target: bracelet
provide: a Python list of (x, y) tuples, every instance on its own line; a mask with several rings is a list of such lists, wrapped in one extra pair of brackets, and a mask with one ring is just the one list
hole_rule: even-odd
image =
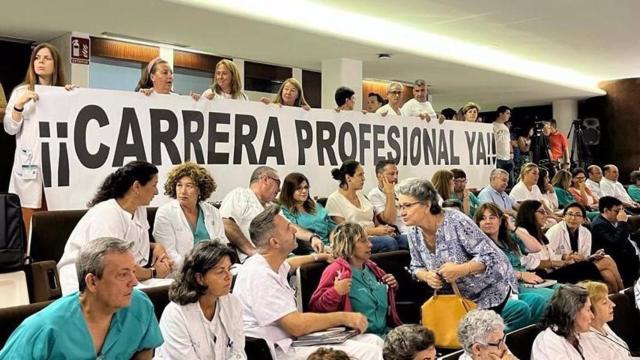
[(14, 105), (13, 109), (15, 109), (13, 110), (20, 113), (24, 111), (24, 108), (19, 108)]
[(317, 234), (313, 233), (310, 237), (309, 239), (310, 243), (314, 237), (315, 237), (322, 241), (321, 237)]
[(151, 272), (151, 278), (156, 278), (156, 271), (155, 267), (151, 267), (149, 268)]
[(311, 254), (313, 258), (314, 262), (318, 262), (319, 261), (319, 257), (318, 254), (314, 253), (312, 254)]

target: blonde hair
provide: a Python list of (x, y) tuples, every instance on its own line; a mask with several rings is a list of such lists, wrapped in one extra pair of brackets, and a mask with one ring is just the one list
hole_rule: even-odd
[(304, 97), (303, 90), (302, 86), (298, 80), (294, 78), (289, 78), (283, 82), (279, 89), (275, 99), (272, 103), (278, 104), (282, 104), (283, 99), (282, 98), (282, 93), (284, 88), (287, 84), (291, 84), (296, 88), (298, 92), (298, 96), (295, 101), (294, 104), (295, 107), (309, 106), (305, 98)]
[(583, 281), (576, 284), (586, 289), (588, 293), (589, 298), (591, 301), (592, 306), (592, 310), (594, 309), (593, 305), (598, 301), (608, 297), (609, 290), (607, 285), (605, 283), (593, 281)]
[(461, 110), (463, 116), (465, 114), (470, 110), (475, 108), (478, 112), (480, 111), (480, 107), (476, 103), (470, 102), (469, 102), (463, 106)]
[(520, 181), (522, 181), (524, 177), (524, 175), (525, 175), (532, 171), (531, 170), (540, 168), (534, 163), (526, 163), (522, 165), (518, 179)]
[(450, 181), (454, 179), (453, 173), (449, 170), (439, 170), (434, 173), (432, 177), (431, 182), (435, 188), (438, 192), (442, 199), (444, 201), (448, 200), (451, 196)]
[(354, 252), (356, 242), (367, 238), (366, 232), (362, 226), (356, 223), (345, 222), (337, 226), (333, 231), (332, 246), (333, 255), (337, 257), (349, 258)]
[(233, 99), (244, 98), (242, 90), (242, 84), (239, 71), (237, 67), (234, 62), (228, 59), (221, 59), (216, 65), (214, 71), (214, 81), (210, 89), (221, 96), (224, 92), (220, 86), (215, 80), (215, 73), (220, 65), (224, 65), (231, 74), (231, 95)]

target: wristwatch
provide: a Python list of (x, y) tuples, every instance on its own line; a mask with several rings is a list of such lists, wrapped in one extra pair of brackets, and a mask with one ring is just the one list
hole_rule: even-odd
[(314, 237), (316, 237), (320, 240), (322, 241), (322, 239), (318, 234), (314, 233), (310, 236), (309, 241), (311, 242)]
[(157, 275), (155, 267), (151, 267), (149, 268), (151, 271), (151, 278), (156, 278)]

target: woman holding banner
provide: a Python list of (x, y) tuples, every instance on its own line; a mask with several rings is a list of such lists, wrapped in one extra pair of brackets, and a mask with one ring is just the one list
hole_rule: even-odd
[(285, 80), (278, 91), (276, 98), (272, 101), (270, 98), (263, 97), (259, 100), (267, 105), (271, 103), (276, 104), (295, 107), (300, 107), (306, 110), (310, 110), (310, 107), (304, 97), (302, 86), (295, 78), (290, 78)]
[(173, 78), (173, 72), (167, 61), (166, 61), (159, 57), (156, 57), (149, 62), (143, 71), (135, 90), (137, 92), (141, 92), (148, 96), (153, 93), (160, 94), (176, 94), (172, 92)]
[(132, 161), (108, 176), (101, 185), (93, 199), (88, 203), (89, 209), (80, 220), (72, 232), (65, 246), (63, 255), (58, 263), (58, 268), (60, 276), (61, 289), (64, 295), (78, 290), (78, 280), (76, 272), (76, 262), (81, 246), (88, 241), (102, 237), (113, 237), (124, 240), (131, 244), (131, 250), (137, 262), (134, 271), (138, 281), (147, 280), (153, 278), (164, 278), (171, 273), (173, 264), (169, 259), (163, 246), (149, 241), (149, 226), (146, 207), (157, 193), (158, 169), (154, 165), (144, 161)]
[(226, 59), (222, 59), (215, 65), (215, 74), (214, 83), (208, 89), (203, 92), (202, 96), (209, 100), (220, 99), (225, 99), (248, 100), (248, 98), (242, 90), (242, 84), (239, 71), (233, 61)]
[(31, 217), (35, 211), (47, 209), (46, 200), (43, 195), (43, 180), (41, 170), (39, 124), (31, 119), (35, 113), (38, 94), (35, 89), (35, 85), (46, 86), (63, 86), (69, 91), (76, 86), (65, 84), (65, 77), (59, 53), (53, 45), (46, 43), (42, 43), (34, 48), (30, 57), (30, 64), (23, 83), (14, 89), (9, 100), (3, 123), (5, 131), (10, 135), (16, 135), (16, 148), (8, 192), (15, 193), (20, 197), (23, 218), (27, 233), (29, 232)]

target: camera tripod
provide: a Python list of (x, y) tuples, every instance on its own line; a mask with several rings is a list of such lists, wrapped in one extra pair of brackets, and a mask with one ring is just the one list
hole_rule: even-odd
[(573, 134), (573, 142), (571, 148), (570, 158), (570, 162), (576, 167), (580, 167), (586, 169), (592, 162), (590, 151), (583, 137), (583, 129), (582, 120), (574, 120), (571, 125), (569, 132), (569, 139)]

